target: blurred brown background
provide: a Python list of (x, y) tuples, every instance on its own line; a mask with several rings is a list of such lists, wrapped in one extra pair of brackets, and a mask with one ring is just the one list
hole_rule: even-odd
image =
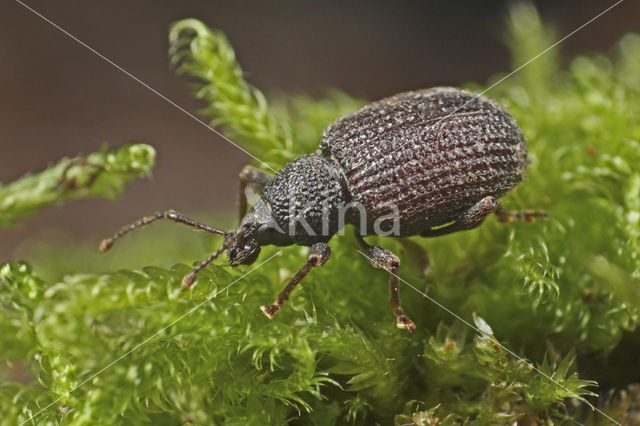
[[(307, 0), (256, 2), (234, 1), (64, 1), (24, 0), (30, 6), (192, 113), (202, 106), (191, 97), (185, 79), (176, 77), (167, 64), (167, 28), (172, 21), (192, 16), (226, 32), (250, 81), (267, 92), (306, 92), (320, 96), (326, 88), (335, 87), (370, 100), (405, 90), (440, 85), (456, 85), (469, 81), (483, 82), (493, 73), (510, 70), (508, 53), (502, 41), (508, 1), (375, 1), (331, 2)], [(158, 159), (152, 180), (137, 180), (119, 201), (83, 200), (44, 210), (36, 217), (22, 222), (14, 229), (0, 229), (0, 261), (11, 259), (24, 240), (42, 237), (52, 227), (78, 239), (96, 238), (137, 217), (172, 207), (187, 214), (224, 209), (235, 211), (236, 175), (250, 158), (71, 39), (13, 0), (0, 1), (0, 182), (8, 182), (29, 171), (38, 171), (62, 157), (95, 150), (103, 140), (115, 147), (128, 140), (145, 141), (157, 147)], [(563, 59), (585, 52), (610, 52), (615, 41), (627, 31), (640, 31), (640, 1), (627, 0), (562, 44)], [(616, 1), (534, 1), (545, 20), (553, 22), (563, 37)]]

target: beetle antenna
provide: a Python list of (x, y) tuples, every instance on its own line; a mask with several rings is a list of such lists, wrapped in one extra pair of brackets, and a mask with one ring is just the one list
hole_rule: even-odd
[(245, 225), (232, 234), (227, 234), (222, 246), (217, 250), (208, 258), (202, 262), (183, 278), (182, 283), (182, 290), (184, 291), (190, 288), (193, 284), (198, 274), (221, 254), (225, 251), (235, 242), (242, 239), (250, 229), (250, 225)]
[(224, 231), (195, 221), (180, 214), (173, 210), (168, 210), (161, 213), (156, 213), (152, 216), (144, 217), (130, 224), (123, 227), (110, 237), (103, 240), (99, 247), (101, 252), (105, 252), (112, 246), (115, 241), (124, 235), (138, 228), (140, 228), (160, 219), (168, 219), (180, 223), (218, 235), (222, 235), (226, 237), (230, 236), (231, 234)]

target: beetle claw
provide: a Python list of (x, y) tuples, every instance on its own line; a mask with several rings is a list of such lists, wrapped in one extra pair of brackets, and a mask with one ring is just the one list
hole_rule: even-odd
[(406, 316), (402, 315), (397, 317), (397, 327), (403, 329), (407, 329), (410, 333), (414, 332), (416, 327), (414, 323), (408, 318)]

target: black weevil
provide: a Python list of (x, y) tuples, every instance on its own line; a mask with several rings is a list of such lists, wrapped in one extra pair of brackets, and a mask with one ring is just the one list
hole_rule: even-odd
[[(381, 235), (433, 237), (477, 227), (490, 213), (496, 213), (501, 222), (545, 216), (543, 212), (528, 211), (516, 213), (506, 211), (497, 200), (525, 178), (527, 157), (523, 134), (514, 119), (493, 100), (454, 88), (435, 88), (402, 93), (368, 105), (353, 114), (340, 118), (325, 131), (317, 153), (300, 157), (285, 165), (274, 177), (247, 165), (240, 174), (240, 225), (233, 231), (227, 232), (196, 222), (171, 210), (141, 219), (123, 228), (101, 243), (100, 250), (105, 251), (122, 235), (156, 220), (165, 218), (225, 237), (223, 246), (183, 278), (182, 288), (189, 289), (200, 271), (226, 250), (230, 266), (254, 263), (263, 245), (302, 245), (310, 247), (306, 263), (294, 276), (272, 304), (260, 307), (270, 319), (280, 310), (292, 290), (312, 268), (326, 263), (331, 253), (327, 241), (346, 224), (355, 225), (358, 242), (374, 266), (390, 271), (391, 305), (397, 317), (397, 326), (413, 332), (415, 325), (402, 311), (398, 291), (399, 259), (387, 249), (367, 244), (362, 236), (377, 234)], [(251, 187), (263, 197), (247, 212), (246, 187)]]

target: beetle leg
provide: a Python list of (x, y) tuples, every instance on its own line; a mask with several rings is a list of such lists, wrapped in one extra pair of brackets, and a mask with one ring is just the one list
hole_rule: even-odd
[(228, 233), (219, 229), (197, 222), (182, 215), (173, 210), (168, 210), (161, 213), (156, 213), (152, 216), (144, 217), (130, 224), (123, 227), (110, 237), (103, 240), (100, 245), (100, 251), (105, 252), (112, 246), (115, 241), (124, 235), (136, 229), (147, 225), (159, 219), (169, 219), (179, 223), (182, 223), (195, 228), (209, 232), (214, 234), (227, 236)]
[(405, 253), (403, 258), (406, 266), (408, 260), (409, 265), (424, 279), (428, 276), (431, 269), (431, 260), (428, 251), (421, 245), (409, 238), (397, 238), (397, 240), (403, 247)]
[(273, 318), (278, 311), (282, 309), (284, 301), (288, 300), (290, 293), (313, 267), (323, 265), (329, 260), (331, 253), (330, 247), (326, 243), (320, 242), (311, 246), (307, 259), (307, 263), (298, 271), (283, 290), (278, 295), (275, 301), (272, 305), (265, 305), (261, 306), (261, 309), (269, 319)]
[(241, 222), (247, 211), (247, 202), (246, 191), (247, 187), (251, 187), (255, 192), (261, 195), (264, 189), (273, 176), (265, 172), (259, 170), (252, 166), (248, 165), (243, 168), (239, 174), (239, 219)]
[(378, 246), (371, 246), (365, 242), (361, 235), (356, 232), (356, 237), (361, 247), (365, 252), (370, 262), (374, 267), (384, 269), (391, 273), (389, 284), (390, 288), (390, 304), (397, 318), (396, 324), (398, 328), (405, 328), (412, 333), (415, 329), (415, 325), (405, 314), (400, 304), (398, 271), (400, 263), (399, 258), (390, 251)]
[(532, 222), (534, 217), (548, 217), (545, 211), (539, 211), (527, 210), (519, 212), (510, 212), (504, 208), (504, 206), (498, 202), (498, 205), (495, 212), (500, 222), (507, 223), (513, 222), (517, 220), (523, 220), (527, 222)]
[(432, 237), (475, 228), (479, 226), (484, 220), (488, 216), (493, 212), (498, 216), (498, 220), (503, 223), (512, 222), (516, 220), (524, 220), (531, 223), (534, 217), (546, 217), (546, 212), (528, 210), (521, 212), (509, 212), (495, 197), (489, 196), (482, 199), (461, 215), (453, 224), (435, 229), (427, 229), (419, 234), (424, 237)]

